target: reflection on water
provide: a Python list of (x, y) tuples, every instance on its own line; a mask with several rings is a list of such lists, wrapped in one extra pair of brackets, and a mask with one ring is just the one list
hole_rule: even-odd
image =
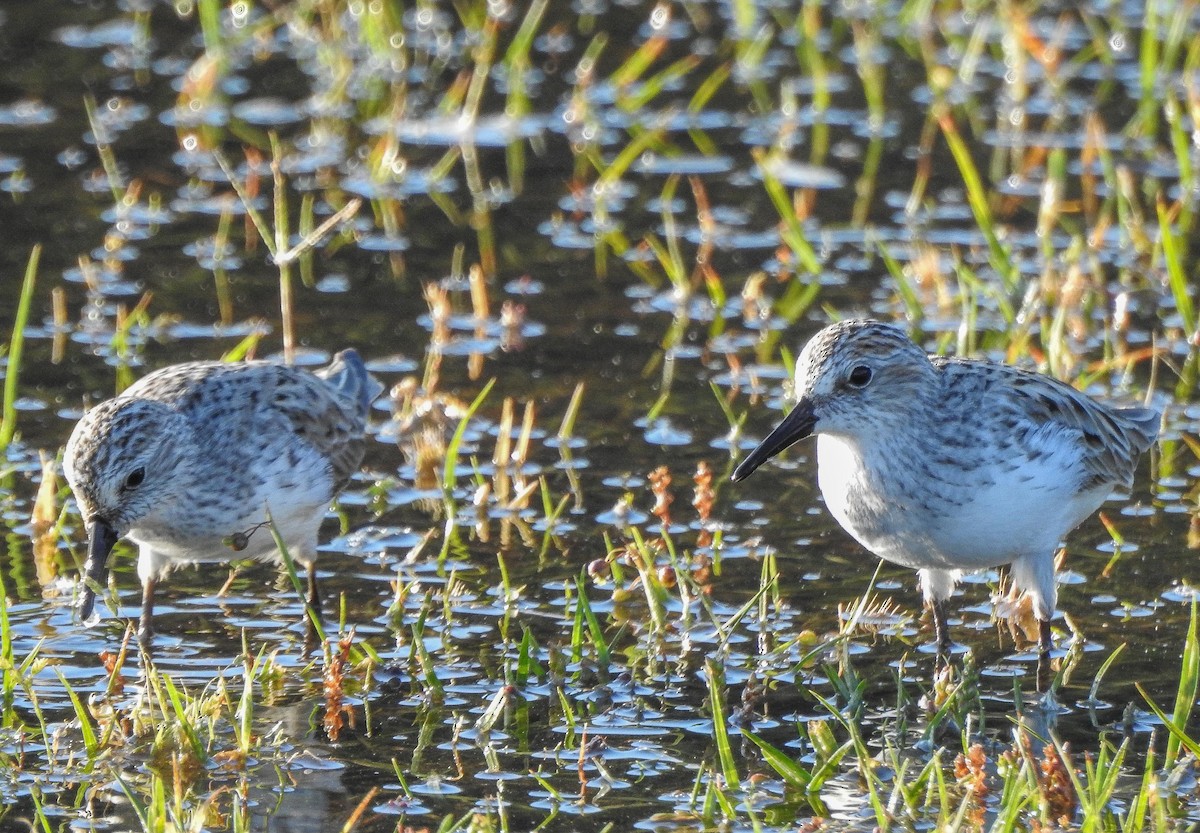
[[(0, 103), (0, 221), (6, 229), (0, 324), (8, 332), (29, 246), (45, 245), (21, 373), (18, 441), (7, 450), (2, 512), (9, 547), (0, 559), (14, 666), (4, 685), (0, 827), (24, 816), (112, 830), (142, 826), (155, 790), (189, 789), (176, 824), (294, 830), (436, 825), (441, 817), (504, 813), (512, 830), (538, 826), (694, 828), (715, 815), (711, 687), (720, 690), (745, 784), (735, 797), (783, 828), (820, 814), (860, 827), (876, 824), (856, 771), (836, 762), (817, 804), (786, 791), (739, 727), (751, 729), (809, 768), (831, 760), (846, 731), (820, 700), (859, 720), (874, 754), (893, 744), (923, 763), (966, 731), (997, 753), (1010, 739), (1015, 689), (1033, 698), (1033, 661), (991, 617), (995, 572), (966, 582), (953, 624), (971, 648), (949, 680), (934, 677), (916, 591), (906, 570), (883, 566), (838, 530), (820, 504), (809, 448), (800, 445), (746, 486), (726, 483), (732, 465), (786, 408), (790, 355), (829, 317), (865, 313), (911, 321), (928, 348), (1038, 364), (1098, 394), (1149, 395), (1167, 414), (1161, 448), (1134, 488), (1070, 536), (1057, 625), (1072, 668), (1047, 719), (1082, 751), (1096, 748), (1100, 729), (1127, 731), (1141, 756), (1158, 722), (1130, 681), (1164, 704), (1172, 701), (1193, 587), (1188, 521), (1195, 511), (1194, 311), (1164, 255), (1162, 224), (1173, 223), (1182, 249), (1196, 206), (1183, 107), (1191, 89), (1171, 26), (1161, 32), (1163, 63), (1151, 79), (1136, 53), (1145, 12), (1132, 3), (1083, 15), (1047, 10), (936, 10), (936, 25), (914, 19), (912, 6), (583, 3), (431, 6), (331, 3), (313, 9), (201, 3), (195, 10), (121, 2), (5, 9), (0, 34), (7, 56)], [(306, 644), (301, 601), (272, 564), (179, 569), (161, 594), (153, 669), (124, 638), (139, 601), (131, 548), (119, 548), (103, 623), (84, 629), (71, 615), (84, 532), (66, 493), (50, 489), (40, 527), (29, 522), (44, 468), (36, 450), (58, 451), (80, 413), (152, 367), (246, 351), (317, 362), (342, 345), (356, 345), (393, 392), (376, 406), (368, 460), (322, 531), (328, 650)], [(1092, 691), (1101, 664), (1124, 642), (1128, 647)], [(954, 155), (957, 134), (975, 168)]]

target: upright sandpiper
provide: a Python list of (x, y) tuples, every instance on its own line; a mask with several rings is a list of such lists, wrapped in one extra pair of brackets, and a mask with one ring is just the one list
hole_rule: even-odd
[(1005, 365), (979, 360), (930, 357), (896, 327), (873, 320), (847, 320), (821, 330), (806, 344), (795, 365), (795, 407), (734, 471), (733, 481), (743, 480), (769, 458), (811, 434), (817, 434), (818, 482), (827, 507), (843, 528), (869, 551), (888, 561), (917, 569), (924, 598), (932, 610), (939, 653), (951, 646), (944, 605), (962, 572), (1010, 564), (1013, 583), (1030, 596), (1040, 626), (1039, 645), (1044, 655), (1050, 648), (1050, 621), (1056, 606), (1054, 553), (1064, 536), (1094, 512), (1116, 488), (1130, 488), (1138, 458), (1156, 439), (1161, 415), (1147, 408), (1112, 408), (1051, 377)]

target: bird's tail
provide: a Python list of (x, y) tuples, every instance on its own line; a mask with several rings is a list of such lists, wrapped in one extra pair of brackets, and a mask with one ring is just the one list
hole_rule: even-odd
[(1161, 413), (1151, 408), (1121, 408), (1116, 413), (1133, 429), (1129, 432), (1138, 455), (1147, 450), (1153, 443), (1158, 435), (1162, 417)]
[(361, 414), (365, 417), (369, 410), (371, 403), (384, 391), (384, 386), (369, 373), (359, 353), (352, 348), (343, 350), (336, 354), (329, 365), (316, 372), (316, 375), (324, 379), (342, 396), (358, 406)]

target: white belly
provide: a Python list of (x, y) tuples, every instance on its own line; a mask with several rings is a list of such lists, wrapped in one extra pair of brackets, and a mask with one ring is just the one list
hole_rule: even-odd
[[(129, 532), (128, 538), (143, 548), (152, 549), (160, 559), (179, 562), (219, 562), (242, 559), (259, 559), (276, 557), (278, 552), (265, 510), (228, 517), (204, 530), (164, 529), (136, 527)], [(309, 540), (321, 522), (329, 501), (318, 503), (291, 503), (272, 508), (270, 517), (293, 556), (307, 558)]]
[(875, 456), (872, 467), (863, 465), (864, 453), (854, 444), (839, 437), (822, 434), (817, 437), (820, 488), (828, 509), (842, 527), (871, 552), (886, 560), (919, 569), (979, 569), (1006, 564), (1021, 556), (1050, 554), (1064, 535), (1097, 508), (1107, 496), (1107, 488), (1080, 495), (1074, 488), (1077, 480), (1063, 460), (1047, 458), (1044, 465), (989, 469), (973, 486), (968, 476), (960, 488), (951, 489), (923, 478), (919, 466)]
[[(333, 487), (326, 462), (313, 451), (305, 454), (265, 456), (254, 463), (256, 468), (248, 477), (258, 485), (241, 501), (219, 493), (203, 500), (198, 489), (186, 500), (164, 507), (129, 532), (128, 537), (139, 545), (139, 575), (156, 576), (176, 563), (219, 562), (241, 559), (266, 559), (279, 557), (271, 528), (267, 524), (268, 512), (293, 558), (304, 565), (315, 561), (318, 529), (333, 496)], [(245, 544), (240, 549), (231, 544)]]

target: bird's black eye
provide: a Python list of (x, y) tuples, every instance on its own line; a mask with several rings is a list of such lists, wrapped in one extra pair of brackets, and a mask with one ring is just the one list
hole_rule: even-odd
[(865, 387), (872, 379), (873, 373), (870, 367), (863, 365), (858, 365), (853, 368), (848, 377), (848, 382), (852, 387), (859, 388)]
[(130, 472), (126, 479), (124, 486), (128, 489), (132, 489), (141, 485), (145, 478), (145, 467), (139, 467)]

